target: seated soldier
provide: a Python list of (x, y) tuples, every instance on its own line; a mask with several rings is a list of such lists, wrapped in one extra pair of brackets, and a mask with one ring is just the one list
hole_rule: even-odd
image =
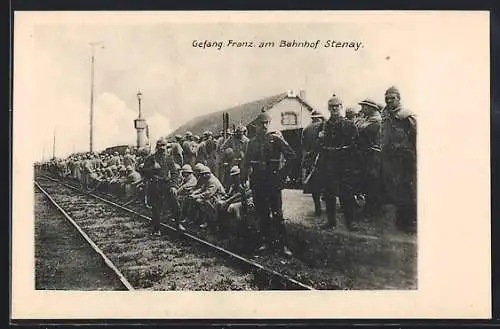
[[(192, 167), (188, 164), (185, 164), (180, 171), (182, 177), (182, 181), (180, 186), (177, 192), (177, 200), (179, 209), (181, 209), (181, 222), (187, 222), (187, 216), (188, 212), (189, 212), (185, 206), (186, 202), (185, 201), (193, 191), (197, 185), (197, 179), (193, 173)], [(180, 223), (180, 227), (183, 231), (184, 229)]]
[(93, 189), (97, 186), (98, 182), (97, 179), (98, 175), (96, 171), (98, 169), (95, 169), (95, 170), (89, 173), (88, 176), (89, 177), (88, 180), (89, 188)]
[(102, 183), (103, 180), (104, 182), (105, 176), (104, 168), (97, 168), (96, 171), (96, 178), (95, 178), (98, 183)]
[(193, 190), (197, 184), (197, 178), (194, 176), (193, 171), (190, 165), (189, 164), (185, 164), (181, 169), (182, 181), (180, 186), (177, 192), (178, 199), (182, 202), (188, 195), (190, 195)]
[(128, 180), (127, 174), (127, 170), (125, 166), (124, 165), (120, 165), (119, 168), (119, 175), (117, 181), (117, 186), (116, 195), (119, 196), (125, 196), (126, 189), (126, 185)]
[(199, 228), (205, 228), (208, 226), (208, 222), (215, 223), (217, 215), (216, 205), (221, 196), (225, 194), (224, 188), (218, 179), (211, 173), (210, 168), (202, 164), (197, 164), (195, 167), (195, 171), (198, 175), (198, 182), (194, 190), (186, 200), (186, 207), (192, 215), (193, 222), (202, 222)]
[(111, 165), (110, 168), (110, 177), (108, 181), (110, 185), (111, 184), (114, 183), (117, 179), (119, 177), (118, 168), (116, 165)]
[[(200, 174), (204, 167), (204, 165), (198, 162), (194, 167), (194, 173), (193, 175), (197, 182), (192, 188), (191, 186), (189, 193), (184, 194), (183, 200), (181, 204), (181, 223), (192, 222), (194, 221), (194, 217), (197, 215), (194, 210), (193, 205), (193, 200), (191, 196), (194, 192), (199, 191), (201, 187), (201, 183), (199, 179), (200, 178)], [(186, 230), (182, 225), (178, 225), (181, 230)]]
[(240, 182), (240, 170), (238, 166), (233, 166), (230, 172), (231, 184), (228, 193), (223, 197), (219, 201), (217, 205), (218, 207), (220, 230), (224, 233), (237, 233), (241, 227), (246, 225), (242, 221), (242, 216), (241, 216), (244, 204), (246, 213), (254, 208), (252, 197), (252, 192), (247, 182), (242, 186)]
[(118, 194), (119, 186), (119, 180), (121, 176), (120, 173), (119, 166), (115, 165), (112, 165), (111, 168), (112, 172), (112, 176), (109, 181), (108, 183), (109, 187), (109, 192), (114, 195), (116, 195)]
[(97, 168), (96, 171), (96, 179), (95, 177), (96, 184), (94, 187), (94, 191), (98, 190), (99, 191), (103, 191), (105, 190), (106, 180), (106, 168)]
[(137, 194), (142, 184), (142, 178), (140, 174), (136, 171), (132, 165), (130, 165), (126, 167), (127, 174), (125, 186), (125, 195), (128, 199), (129, 198)]
[(100, 188), (102, 177), (103, 176), (100, 168), (96, 168), (94, 171), (89, 174), (89, 188), (91, 192), (96, 190), (99, 188)]
[(113, 174), (112, 171), (111, 166), (109, 166), (102, 169), (103, 173), (102, 183), (101, 184), (100, 188), (99, 188), (101, 192), (105, 192), (105, 193), (109, 192), (109, 183), (112, 178)]

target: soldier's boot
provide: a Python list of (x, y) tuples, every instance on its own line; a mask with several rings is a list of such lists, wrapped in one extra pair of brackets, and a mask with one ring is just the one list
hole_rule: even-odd
[(284, 224), (283, 220), (280, 220), (282, 221), (278, 223), (279, 229), (279, 252), (283, 255), (289, 257), (291, 257), (293, 254), (289, 248), (285, 225)]
[(352, 231), (353, 229), (352, 223), (356, 220), (356, 202), (353, 194), (349, 193), (346, 194), (341, 196), (341, 202), (344, 215), (345, 224), (346, 228), (348, 231)]
[(337, 222), (336, 219), (336, 197), (334, 196), (325, 196), (326, 207), (327, 221), (327, 222), (320, 227), (323, 229), (328, 229), (333, 228), (335, 227)]
[(257, 249), (258, 252), (262, 252), (268, 249), (269, 249), (269, 243), (272, 242), (270, 238), (271, 237), (270, 232), (271, 227), (270, 222), (269, 214), (264, 212), (259, 213), (259, 210), (258, 212), (258, 225), (259, 229), (260, 245)]
[(312, 196), (314, 202), (315, 210), (315, 214), (316, 216), (320, 216), (322, 212), (320, 198), (320, 194), (316, 193), (313, 193)]

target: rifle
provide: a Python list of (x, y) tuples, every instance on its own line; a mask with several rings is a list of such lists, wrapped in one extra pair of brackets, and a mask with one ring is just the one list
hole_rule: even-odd
[[(313, 163), (312, 169), (311, 170), (304, 180), (303, 185), (307, 185), (313, 174), (318, 171), (318, 165), (321, 152), (321, 150), (318, 150), (317, 154)], [(319, 131), (321, 132), (325, 130), (326, 126), (326, 121), (324, 121), (322, 125), (322, 129)]]
[(306, 185), (307, 185), (312, 176), (318, 169), (318, 164), (320, 156), (321, 153), (319, 151), (316, 156), (311, 170), (304, 180), (303, 184)]
[(247, 200), (246, 189), (244, 185), (240, 183), (239, 187), (239, 191), (241, 195), (242, 209), (242, 220), (245, 220), (246, 222), (246, 216), (248, 212), (247, 204)]

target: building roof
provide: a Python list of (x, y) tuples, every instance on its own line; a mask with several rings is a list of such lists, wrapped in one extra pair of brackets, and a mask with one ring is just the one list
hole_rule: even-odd
[[(288, 93), (283, 93), (261, 99), (240, 105), (224, 110), (204, 115), (196, 118), (179, 127), (169, 134), (169, 138), (177, 134), (184, 135), (185, 131), (190, 131), (195, 135), (202, 135), (203, 132), (207, 130), (217, 133), (222, 130), (223, 113), (228, 113), (229, 117), (230, 125), (235, 124), (242, 124), (246, 126), (250, 125), (255, 120), (257, 116), (263, 109), (267, 110), (271, 108), (276, 104), (288, 97)], [(292, 97), (296, 99), (304, 105), (307, 110), (312, 111), (312, 107), (297, 95)]]

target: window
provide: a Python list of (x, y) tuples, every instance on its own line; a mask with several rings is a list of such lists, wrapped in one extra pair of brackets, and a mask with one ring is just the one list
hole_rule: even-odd
[(282, 125), (296, 125), (298, 124), (298, 120), (297, 115), (295, 112), (284, 112), (282, 113), (281, 114), (281, 121)]

